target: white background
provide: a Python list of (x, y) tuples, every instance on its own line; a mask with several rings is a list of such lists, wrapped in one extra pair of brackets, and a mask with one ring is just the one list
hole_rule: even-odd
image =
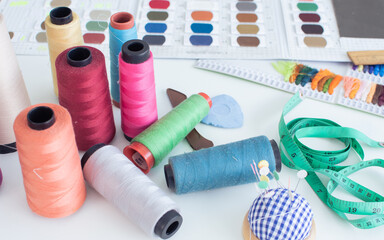
[[(87, 186), (87, 197), (83, 206), (73, 215), (60, 219), (50, 219), (39, 216), (32, 212), (27, 205), (17, 153), (0, 156), (0, 167), (3, 172), (4, 180), (0, 190), (0, 239), (95, 239), (150, 239), (134, 223), (92, 189)], [(284, 105), (292, 95), (278, 90), (243, 80), (193, 68), (193, 60), (161, 60), (155, 59), (155, 72), (159, 118), (172, 109), (165, 90), (170, 87), (190, 95), (203, 91), (212, 97), (221, 94), (228, 94), (237, 100), (244, 112), (244, 126), (238, 129), (222, 129), (200, 124), (196, 128), (201, 134), (218, 145), (260, 135), (265, 135), (278, 141), (278, 123)], [(162, 166), (168, 162), (167, 156), (159, 167), (152, 169), (148, 176), (173, 198), (180, 208), (184, 221), (180, 229), (171, 239), (178, 240), (216, 239), (227, 240), (242, 239), (241, 230), (243, 219), (257, 193), (253, 184), (239, 186), (182, 195), (176, 195), (167, 189)], [(287, 120), (299, 117), (311, 117), (328, 118), (342, 125), (359, 129), (375, 140), (384, 140), (384, 118), (343, 107), (307, 99), (287, 116)], [(384, 227), (368, 230), (357, 229), (342, 219), (320, 201), (306, 182), (302, 181), (297, 191), (307, 199), (313, 208), (317, 231), (317, 239), (323, 240), (336, 239), (383, 239)], [(54, 96), (48, 56), (20, 56), (18, 57), (32, 103), (52, 102), (56, 104), (58, 99)], [(355, 174), (352, 178), (380, 193), (384, 193), (384, 173), (382, 169), (371, 168)], [(112, 144), (121, 150), (129, 143), (124, 139), (120, 126), (120, 114), (118, 109), (114, 107), (114, 113), (117, 132)], [(339, 142), (324, 140), (308, 140), (309, 145), (321, 149), (337, 149), (342, 146)], [(312, 67), (322, 68), (327, 67), (339, 74), (345, 74), (348, 64), (308, 63)], [(289, 177), (292, 185), (297, 185), (296, 171), (283, 167), (281, 174), (281, 182), (287, 186)], [(274, 73), (268, 61), (244, 61), (243, 63), (257, 70)], [(168, 156), (193, 151), (184, 139)], [(367, 159), (384, 157), (384, 149), (372, 149), (365, 146)], [(354, 200), (342, 191), (337, 191), (335, 195)], [(356, 162), (357, 158), (352, 155), (350, 163)]]

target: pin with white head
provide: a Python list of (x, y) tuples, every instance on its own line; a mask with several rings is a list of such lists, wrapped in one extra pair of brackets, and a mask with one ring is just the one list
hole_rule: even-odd
[(294, 190), (295, 192), (301, 180), (307, 177), (308, 174), (307, 171), (303, 170), (301, 170), (297, 172), (297, 176), (299, 179), (295, 188)]

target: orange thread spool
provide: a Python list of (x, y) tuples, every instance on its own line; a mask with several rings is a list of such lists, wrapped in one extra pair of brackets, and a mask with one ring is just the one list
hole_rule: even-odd
[(68, 216), (73, 213), (81, 207), (86, 197), (86, 191), (81, 166), (70, 115), (66, 109), (56, 104), (39, 104), (24, 109), (16, 118), (14, 125), (14, 129), (26, 194), (28, 204), (32, 211), (44, 217), (56, 218)]

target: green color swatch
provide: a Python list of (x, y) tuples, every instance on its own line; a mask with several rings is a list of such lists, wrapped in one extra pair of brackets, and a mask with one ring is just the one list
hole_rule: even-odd
[(298, 3), (297, 6), (298, 7), (300, 11), (317, 11), (318, 9), (318, 5), (314, 3)]
[(86, 25), (86, 29), (89, 31), (105, 31), (108, 27), (108, 23), (104, 21), (89, 21)]

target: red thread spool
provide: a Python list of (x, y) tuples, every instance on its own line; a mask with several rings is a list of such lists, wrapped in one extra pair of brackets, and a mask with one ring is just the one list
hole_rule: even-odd
[(154, 73), (153, 64), (153, 57), (148, 45), (145, 41), (139, 40), (130, 40), (123, 44), (119, 59), (120, 85), (120, 95), (121, 117), (122, 129), (126, 138), (130, 141), (152, 124), (158, 119), (156, 100)]
[(96, 144), (101, 143), (108, 144), (113, 138), (115, 134), (115, 127), (107, 76), (104, 56), (101, 51), (91, 47), (85, 46), (67, 49), (57, 57), (56, 64), (60, 105), (68, 109), (71, 115), (76, 138), (76, 142), (79, 150), (86, 150)]

